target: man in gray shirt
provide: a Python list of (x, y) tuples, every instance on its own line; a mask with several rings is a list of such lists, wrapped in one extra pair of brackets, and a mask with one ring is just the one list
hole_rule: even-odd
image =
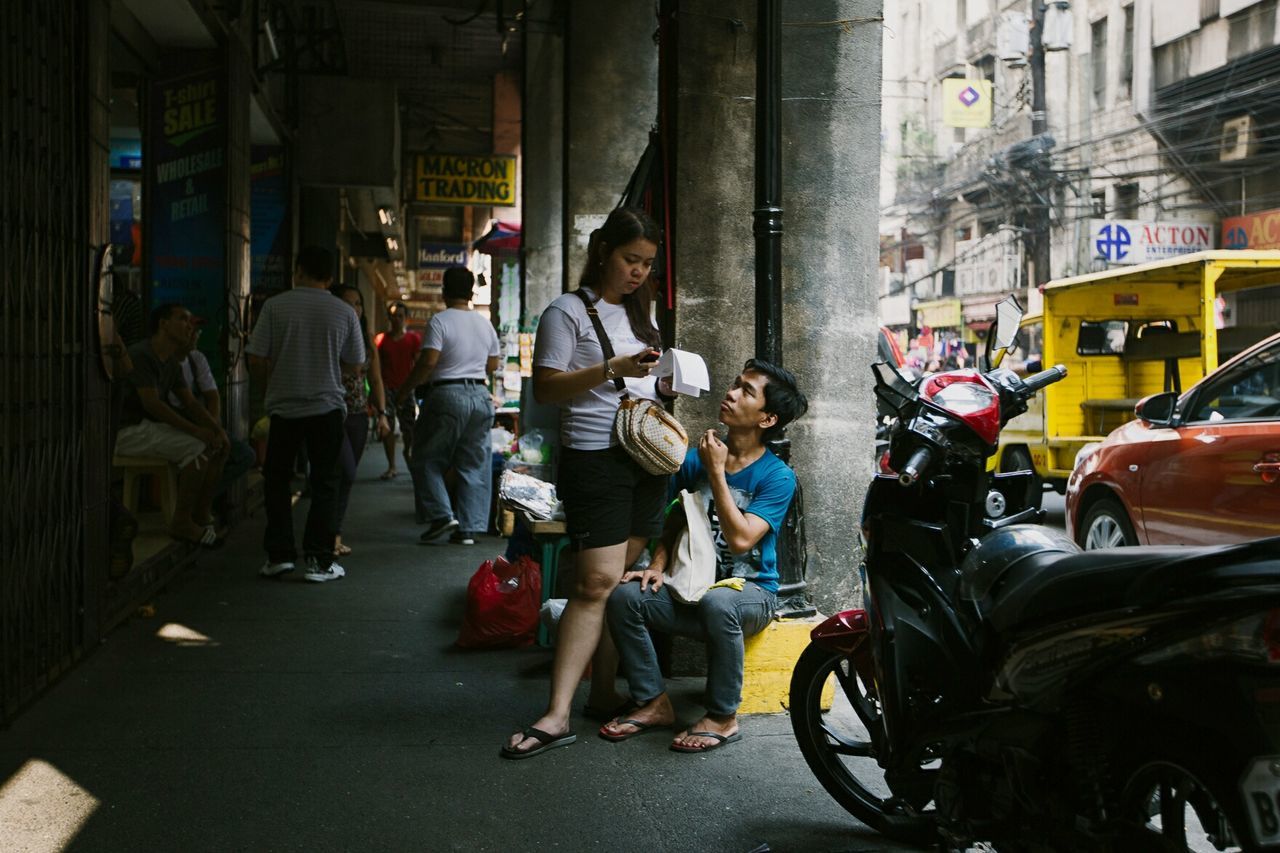
[(256, 381), (267, 380), (266, 407), (271, 420), (264, 471), (264, 486), (267, 523), (264, 539), (268, 559), (259, 572), (264, 577), (278, 577), (295, 569), (296, 554), (292, 522), (291, 485), (294, 459), (305, 442), (311, 469), (311, 503), (302, 542), (306, 562), (305, 579), (316, 583), (343, 578), (345, 570), (333, 561), (336, 510), (340, 476), (339, 464), (346, 413), (341, 373), (343, 364), (354, 367), (364, 363), (366, 355), (357, 317), (350, 305), (329, 294), (334, 261), (330, 251), (310, 246), (298, 253), (293, 289), (270, 298), (264, 305), (246, 350)]

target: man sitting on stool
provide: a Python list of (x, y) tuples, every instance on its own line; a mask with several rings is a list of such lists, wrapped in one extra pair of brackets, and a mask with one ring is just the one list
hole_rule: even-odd
[(736, 714), (741, 698), (744, 669), (744, 639), (765, 629), (775, 615), (778, 580), (776, 543), (796, 488), (794, 473), (764, 445), (808, 407), (792, 373), (765, 361), (749, 360), (719, 406), (720, 421), (729, 429), (725, 442), (712, 429), (706, 432), (673, 479), (673, 487), (701, 494), (708, 510), (717, 556), (717, 583), (693, 606), (675, 601), (663, 583), (670, 553), (686, 519), (683, 512), (673, 512), (647, 569), (627, 572), (608, 600), (608, 625), (637, 707), (603, 726), (598, 734), (607, 740), (620, 741), (655, 728), (674, 725), (675, 712), (664, 685), (649, 629), (696, 637), (707, 642), (706, 716), (674, 739), (670, 749), (682, 752), (703, 752), (740, 739)]
[[(222, 425), (197, 403), (182, 375), (179, 358), (187, 353), (194, 333), (194, 320), (189, 310), (173, 303), (158, 306), (151, 314), (152, 336), (128, 348), (133, 367), (126, 382), (120, 429), (116, 439), (115, 454), (123, 456), (157, 456), (179, 466), (178, 489), (170, 532), (175, 538), (207, 546), (218, 544), (211, 514), (211, 504), (226, 459), (229, 442)], [(167, 403), (173, 393), (192, 417), (186, 419)]]

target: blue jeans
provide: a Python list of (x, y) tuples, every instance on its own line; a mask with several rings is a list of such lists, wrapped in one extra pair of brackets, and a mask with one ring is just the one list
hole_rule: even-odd
[[(485, 385), (452, 384), (435, 386), (424, 400), (414, 432), (414, 442), (409, 464), (415, 483), (421, 482), (421, 488), (415, 495), (420, 516), (428, 522), (456, 517), (461, 531), (479, 534), (487, 530), (492, 490), (492, 461), (490, 432), (494, 418), (493, 402)], [(444, 475), (451, 466), (457, 475), (456, 494), (458, 503), (456, 515), (445, 485)]]
[(753, 583), (745, 582), (743, 592), (721, 587), (709, 590), (696, 605), (675, 602), (666, 587), (641, 592), (639, 580), (618, 585), (612, 593), (607, 604), (608, 624), (628, 681), (631, 694), (636, 703), (645, 704), (665, 692), (665, 686), (648, 629), (698, 638), (706, 642), (708, 671), (704, 703), (709, 714), (727, 717), (735, 714), (740, 703), (744, 668), (744, 639), (765, 629), (773, 618), (776, 607), (776, 596)]

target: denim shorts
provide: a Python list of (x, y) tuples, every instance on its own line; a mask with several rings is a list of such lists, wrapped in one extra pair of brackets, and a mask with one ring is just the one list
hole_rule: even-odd
[(620, 446), (603, 450), (579, 450), (564, 448), (561, 454), (556, 494), (564, 503), (568, 533), (578, 549), (601, 548), (625, 542), (631, 537), (655, 538), (661, 534), (669, 479), (668, 475), (652, 475), (643, 470)]

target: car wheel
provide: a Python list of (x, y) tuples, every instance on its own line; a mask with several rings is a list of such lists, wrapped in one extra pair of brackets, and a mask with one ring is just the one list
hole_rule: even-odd
[(1138, 544), (1137, 538), (1126, 512), (1119, 502), (1112, 498), (1103, 498), (1094, 503), (1086, 515), (1080, 529), (1078, 544), (1085, 550), (1134, 546)]
[(1020, 446), (1014, 446), (1007, 449), (1001, 456), (1000, 473), (1006, 473), (1024, 471), (1030, 471), (1032, 475), (1021, 507), (1011, 507), (1010, 511), (1019, 511), (1025, 508), (1041, 509), (1043, 502), (1043, 481), (1035, 472), (1031, 456), (1027, 448)]

